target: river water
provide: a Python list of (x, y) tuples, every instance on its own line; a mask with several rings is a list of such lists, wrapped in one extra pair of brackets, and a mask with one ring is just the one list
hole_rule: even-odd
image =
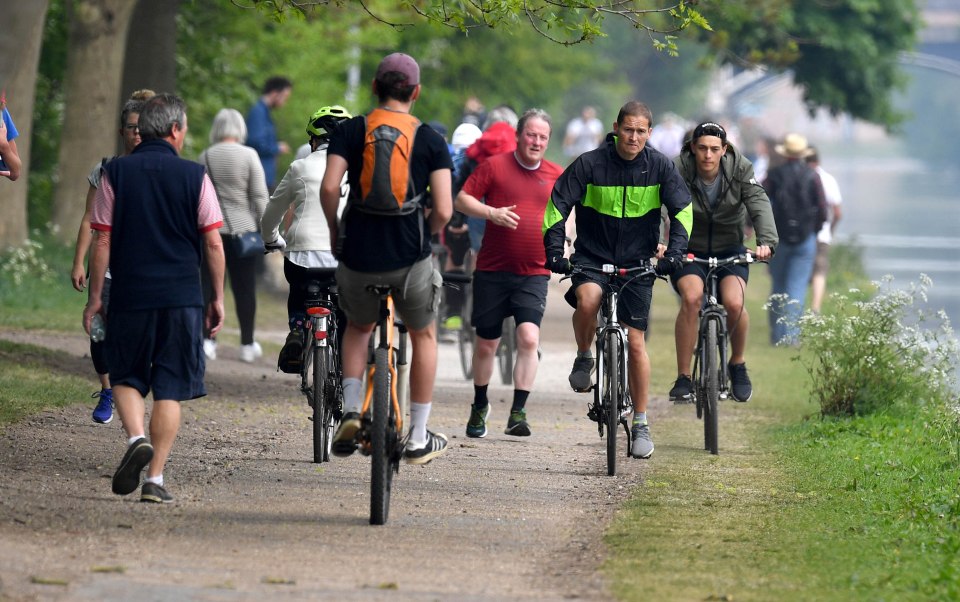
[(905, 287), (912, 282), (919, 283), (920, 273), (927, 274), (934, 283), (928, 291), (928, 302), (922, 307), (932, 310), (945, 309), (954, 328), (960, 329), (960, 191), (960, 174), (929, 169), (917, 161), (899, 158), (871, 158), (823, 156), (823, 166), (837, 178), (843, 198), (843, 220), (838, 224), (837, 237), (838, 241), (855, 242), (862, 248), (865, 267), (870, 277), (875, 280), (885, 275), (894, 276), (894, 286)]

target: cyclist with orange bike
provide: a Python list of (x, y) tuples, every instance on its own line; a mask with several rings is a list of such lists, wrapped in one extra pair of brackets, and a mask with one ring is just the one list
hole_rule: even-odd
[[(343, 122), (331, 137), (320, 195), (331, 238), (335, 242), (339, 263), (336, 274), (340, 304), (348, 319), (342, 347), (344, 414), (333, 441), (333, 455), (348, 456), (356, 450), (356, 437), (363, 424), (361, 379), (367, 364), (369, 338), (380, 318), (381, 298), (377, 287), (388, 287), (398, 312), (408, 330), (412, 349), (410, 368), (410, 429), (403, 455), (408, 464), (425, 464), (446, 451), (447, 437), (427, 430), (433, 395), (437, 363), (436, 314), (440, 298), (441, 276), (434, 268), (431, 253), (431, 235), (439, 232), (452, 216), (451, 176), (452, 162), (445, 140), (435, 131), (409, 114), (421, 92), (419, 67), (412, 57), (397, 52), (382, 59), (371, 86), (380, 106), (369, 113)], [(366, 190), (374, 190), (363, 171), (366, 166), (376, 183), (377, 171), (370, 168), (385, 159), (376, 145), (367, 143), (373, 123), (402, 132), (412, 131), (412, 135), (394, 139), (409, 145), (406, 196), (399, 199), (404, 209), (410, 202), (413, 210), (404, 214), (378, 213), (362, 204), (386, 199), (368, 198)], [(340, 221), (337, 216), (340, 200), (341, 178), (347, 173), (351, 196)]]
[[(692, 194), (693, 202), (693, 233), (689, 241), (689, 252), (700, 258), (717, 257), (722, 259), (744, 253), (744, 220), (748, 215), (756, 232), (756, 259), (764, 262), (772, 256), (778, 243), (777, 231), (769, 198), (755, 177), (752, 164), (727, 138), (726, 130), (715, 122), (705, 122), (697, 125), (675, 162)], [(682, 299), (675, 330), (678, 377), (669, 394), (674, 403), (691, 403), (694, 386), (691, 377), (691, 362), (696, 343), (700, 311), (703, 301), (707, 267), (699, 263), (689, 262), (671, 276), (671, 281)], [(731, 351), (727, 367), (731, 384), (731, 393), (736, 401), (747, 402), (752, 395), (752, 384), (747, 373), (744, 355), (749, 324), (748, 315), (743, 301), (749, 273), (747, 264), (740, 263), (719, 267), (719, 297), (726, 311)]]

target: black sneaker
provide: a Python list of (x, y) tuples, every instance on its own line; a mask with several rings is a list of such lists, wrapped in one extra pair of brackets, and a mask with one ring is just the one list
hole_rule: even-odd
[(752, 396), (752, 384), (748, 376), (745, 363), (739, 364), (729, 364), (728, 368), (731, 384), (731, 393), (736, 402), (747, 402)]
[(335, 435), (331, 445), (333, 454), (339, 457), (346, 457), (352, 455), (357, 448), (356, 435), (362, 425), (360, 414), (356, 412), (350, 412), (345, 414)]
[(507, 426), (504, 432), (509, 435), (525, 437), (531, 435), (531, 431), (526, 419), (525, 409), (517, 411), (512, 411), (508, 420)]
[(302, 367), (304, 345), (302, 332), (298, 330), (292, 330), (288, 335), (284, 345), (280, 352), (278, 360), (278, 367), (281, 372), (292, 374), (298, 374)]
[(487, 434), (487, 423), (489, 416), (490, 405), (488, 404), (482, 409), (477, 409), (475, 405), (471, 405), (471, 413), (466, 428), (466, 436), (472, 438), (484, 438)]
[(592, 375), (594, 368), (594, 359), (591, 357), (577, 357), (574, 362), (572, 370), (569, 377), (569, 382), (573, 390), (577, 392), (590, 392), (592, 385)]
[(437, 434), (427, 431), (427, 442), (420, 447), (414, 447), (411, 442), (408, 442), (403, 453), (405, 460), (407, 464), (422, 465), (428, 463), (445, 452), (448, 445), (448, 441), (446, 436), (442, 434)]
[(126, 495), (133, 492), (140, 483), (140, 473), (151, 460), (154, 453), (153, 446), (142, 436), (129, 446), (121, 462), (112, 479), (112, 491), (119, 495)]
[(145, 482), (142, 487), (140, 502), (159, 503), (171, 503), (174, 499), (163, 486), (150, 482)]
[(669, 394), (669, 399), (677, 404), (689, 403), (693, 401), (692, 390), (693, 392), (693, 384), (689, 375), (680, 374)]

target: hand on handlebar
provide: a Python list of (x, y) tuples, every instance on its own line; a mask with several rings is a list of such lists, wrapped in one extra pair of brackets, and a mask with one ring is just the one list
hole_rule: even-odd
[(657, 275), (666, 277), (671, 275), (680, 269), (681, 263), (677, 257), (665, 256), (657, 261), (655, 270)]
[(562, 256), (548, 256), (545, 267), (555, 273), (563, 275), (569, 275), (571, 272), (571, 265), (569, 260)]
[(286, 246), (286, 243), (282, 236), (278, 234), (276, 240), (270, 242), (264, 241), (265, 254), (273, 252), (279, 252), (284, 250)]

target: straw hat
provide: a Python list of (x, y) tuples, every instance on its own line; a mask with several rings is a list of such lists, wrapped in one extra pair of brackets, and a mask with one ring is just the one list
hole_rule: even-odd
[(808, 149), (808, 143), (806, 138), (802, 135), (794, 133), (790, 133), (785, 136), (783, 144), (779, 144), (775, 145), (775, 151), (779, 154), (791, 158), (802, 158), (806, 156)]

